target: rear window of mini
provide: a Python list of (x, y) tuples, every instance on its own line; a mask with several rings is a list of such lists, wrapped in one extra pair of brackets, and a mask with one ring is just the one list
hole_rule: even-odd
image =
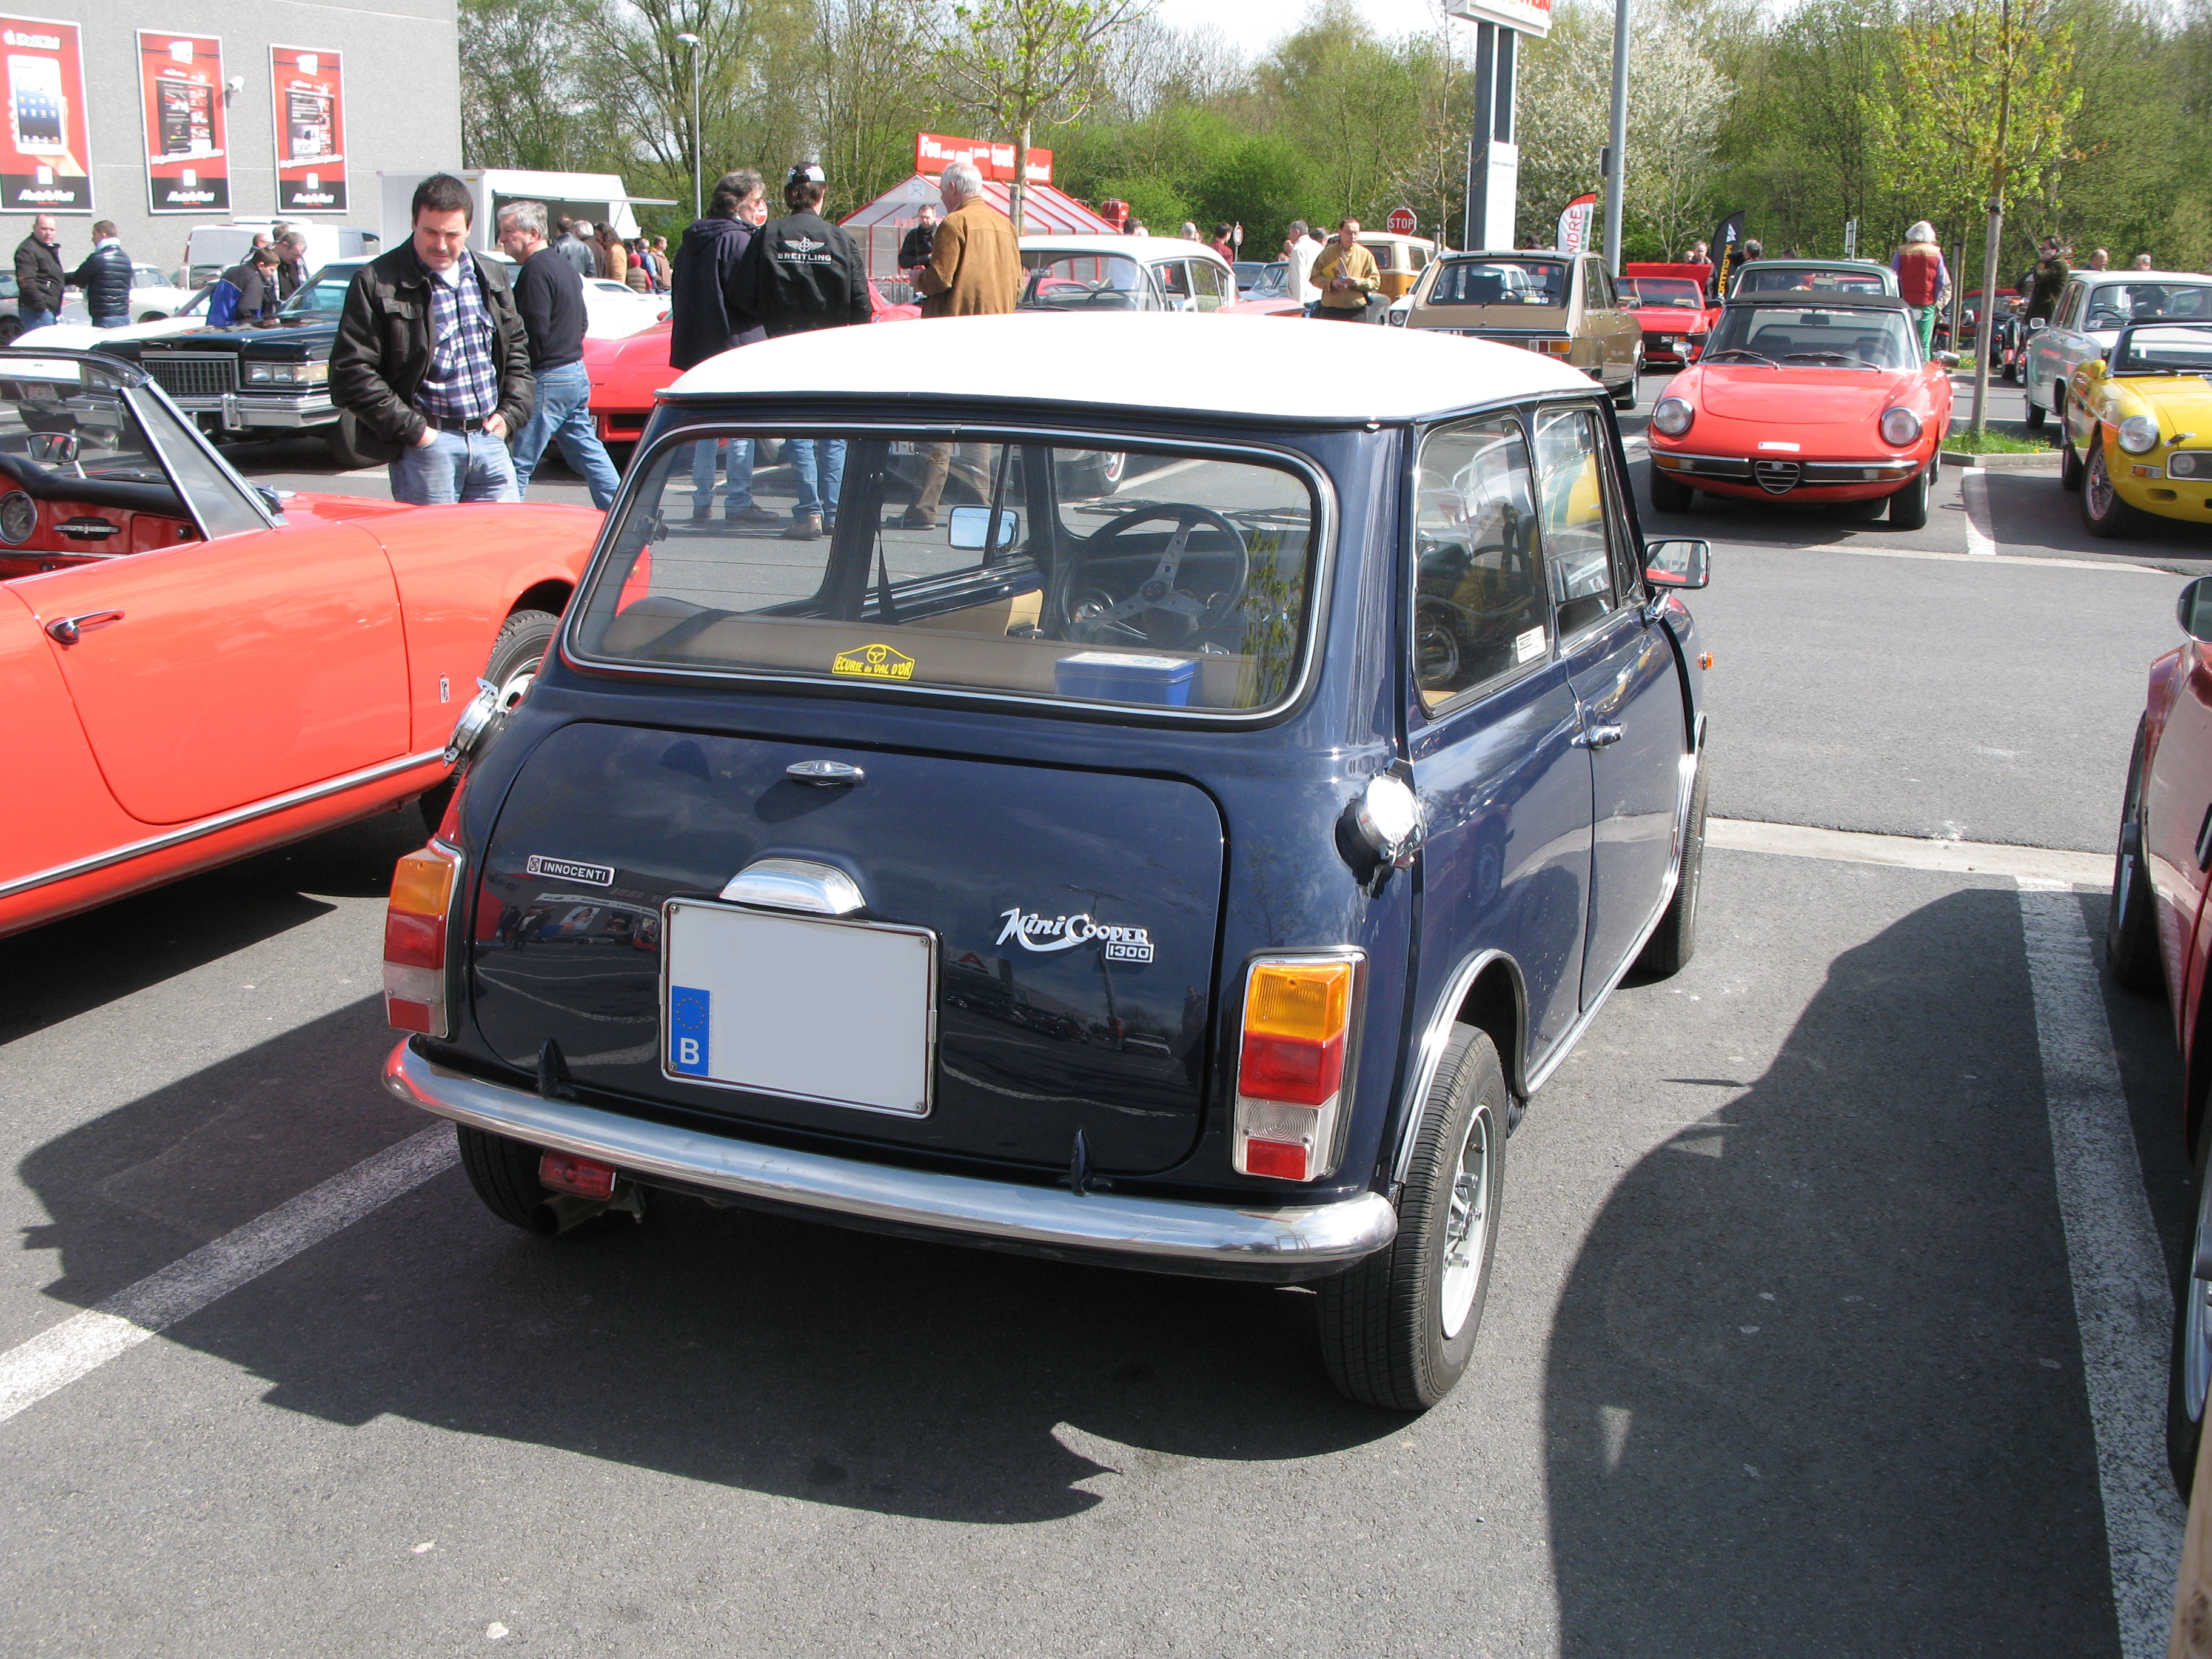
[(679, 435), (647, 456), (598, 562), (569, 635), (572, 654), (605, 665), (917, 692), (994, 695), (1112, 709), (1213, 716), (1264, 713), (1290, 701), (1310, 647), (1325, 496), (1317, 474), (1289, 458), (1227, 447), (1091, 447), (1070, 436), (887, 430), (857, 427), (775, 437), (738, 429)]

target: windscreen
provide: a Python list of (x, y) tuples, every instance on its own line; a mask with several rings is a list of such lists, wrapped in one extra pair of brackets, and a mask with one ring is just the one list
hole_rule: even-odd
[(2129, 329), (2112, 362), (2112, 374), (2164, 374), (2212, 371), (2212, 326), (2179, 325), (2161, 326), (2140, 326)]
[(1887, 290), (1881, 273), (1863, 268), (1838, 267), (1769, 269), (1756, 262), (1743, 269), (1734, 292), (1747, 295), (1826, 290), (1880, 295)]
[(1565, 262), (1537, 259), (1496, 260), (1492, 259), (1447, 261), (1434, 278), (1424, 303), (1434, 305), (1519, 305), (1559, 307), (1567, 304), (1570, 273)]
[(1832, 367), (1856, 370), (1907, 368), (1920, 362), (1917, 340), (1899, 312), (1871, 309), (1799, 310), (1786, 307), (1729, 307), (1712, 332), (1702, 360), (1705, 363), (1759, 362), (1795, 367)]
[(1191, 450), (1101, 451), (1048, 441), (824, 432), (804, 438), (702, 437), (667, 445), (647, 461), (598, 567), (574, 637), (585, 657), (665, 668), (750, 672), (885, 690), (960, 690), (1147, 708), (1253, 711), (1279, 703), (1292, 684), (1307, 633), (1318, 505), (1308, 480), (1285, 463)]
[(279, 314), (287, 317), (337, 317), (343, 311), (345, 295), (355, 275), (362, 267), (360, 262), (325, 265), (282, 307)]
[(1698, 285), (1687, 279), (1645, 276), (1633, 279), (1633, 291), (1636, 301), (1641, 306), (1702, 309), (1705, 301)]
[(1050, 253), (1030, 252), (1023, 256), (1029, 272), (1018, 305), (1019, 309), (1096, 313), (1159, 308), (1144, 267), (1136, 260), (1121, 255), (1087, 253)]
[(1266, 264), (1244, 296), (1253, 300), (1285, 297), (1288, 293), (1289, 267), (1286, 262), (1277, 262)]
[(2134, 321), (2212, 319), (2212, 284), (2144, 283), (2101, 285), (2089, 291), (2084, 326), (2091, 331), (2117, 329)]

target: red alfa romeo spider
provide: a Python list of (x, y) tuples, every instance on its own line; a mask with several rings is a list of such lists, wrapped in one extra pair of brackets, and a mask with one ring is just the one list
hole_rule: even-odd
[(1743, 500), (1784, 499), (1815, 504), (1859, 503), (1872, 512), (1886, 499), (1890, 523), (1901, 529), (1923, 527), (1953, 404), (1947, 357), (1923, 358), (1905, 305), (1894, 296), (1833, 292), (1819, 295), (1760, 295), (1729, 301), (1698, 363), (1670, 380), (1654, 405), (1650, 424), (1651, 505), (1661, 513), (1683, 512), (1698, 489)]
[(424, 796), (434, 802), (470, 742), (527, 688), (594, 541), (603, 515), (580, 508), (526, 505), (417, 507), (345, 496), (279, 495), (242, 481), (137, 367), (88, 352), (0, 350), (0, 706), (7, 711), (5, 817), (0, 817), (0, 934), (25, 928)]

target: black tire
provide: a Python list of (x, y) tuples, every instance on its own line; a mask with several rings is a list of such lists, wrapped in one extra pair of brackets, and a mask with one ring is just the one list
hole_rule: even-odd
[(0, 316), (0, 347), (10, 343), (23, 331), (20, 316), (12, 315)]
[(2115, 982), (2133, 992), (2162, 992), (2166, 987), (2159, 949), (2154, 901), (2142, 856), (2142, 807), (2146, 732), (2139, 722), (2124, 790), (2106, 939), (2107, 960)]
[(2062, 433), (2060, 445), (2061, 465), (2060, 479), (2063, 489), (2078, 493), (2082, 488), (2085, 468), (2069, 436)]
[(1638, 375), (1633, 376), (1620, 387), (1613, 389), (1611, 394), (1615, 410), (1632, 410), (1637, 406), (1639, 392), (1640, 367)]
[(2044, 408), (2036, 399), (2031, 386), (2027, 393), (2025, 425), (2030, 432), (2039, 431), (2045, 425), (2046, 413)]
[(1653, 465), (1649, 478), (1648, 494), (1654, 510), (1662, 513), (1679, 513), (1691, 510), (1694, 494), (1693, 489)]
[(345, 437), (343, 422), (325, 427), (321, 434), (326, 450), (335, 465), (344, 471), (357, 471), (380, 465), (378, 459), (355, 447)]
[(548, 1237), (556, 1231), (556, 1221), (545, 1202), (548, 1194), (538, 1177), (541, 1149), (465, 1125), (456, 1126), (461, 1162), (471, 1185), (487, 1208), (501, 1220), (527, 1231)]
[(2185, 1503), (2190, 1498), (2203, 1433), (2203, 1397), (2189, 1377), (2192, 1368), (2197, 1370), (2199, 1382), (2212, 1368), (2212, 1285), (2193, 1276), (2194, 1267), (2212, 1229), (2212, 1188), (2208, 1187), (2208, 1151), (2212, 1151), (2212, 1133), (2202, 1133), (2195, 1163), (2196, 1220), (2183, 1269), (2185, 1279), (2177, 1304), (2170, 1364), (2166, 1436), (2169, 1465), (2177, 1489)]
[(1893, 526), (1899, 529), (1915, 530), (1924, 527), (1928, 521), (1931, 476), (1936, 468), (1931, 465), (1888, 498), (1887, 518)]
[(2142, 526), (2141, 512), (2121, 498), (2112, 483), (2100, 433), (2093, 433), (2083, 472), (2080, 498), (2082, 523), (2091, 533), (2103, 538), (2112, 538), (2139, 532)]
[[(1393, 1411), (1419, 1412), (1439, 1402), (1465, 1372), (1486, 1302), (1503, 1192), (1504, 1158), (1511, 1103), (1497, 1052), (1487, 1033), (1471, 1026), (1455, 1026), (1427, 1096), (1403, 1191), (1398, 1200), (1399, 1230), (1393, 1244), (1319, 1285), (1321, 1345), (1331, 1382), (1354, 1401)], [(1467, 1298), (1456, 1330), (1445, 1330), (1446, 1254), (1455, 1220), (1453, 1204), (1464, 1152), (1480, 1145), (1480, 1171), (1470, 1189), (1480, 1208), (1468, 1213), (1481, 1228), (1481, 1240), (1462, 1257), (1457, 1287)]]
[[(502, 690), (500, 720), (521, 700), (558, 630), (559, 617), (538, 611), (520, 611), (510, 614), (496, 635), (482, 678)], [(418, 806), (427, 827), (434, 833), (453, 794), (454, 784), (451, 779), (418, 798)], [(451, 705), (455, 720), (477, 693), (475, 685), (453, 688), (455, 702)], [(497, 737), (497, 723), (483, 732), (476, 747), (478, 754)]]
[(1706, 828), (1708, 769), (1701, 755), (1696, 774), (1676, 887), (1667, 910), (1638, 958), (1635, 969), (1640, 975), (1651, 978), (1671, 977), (1688, 963), (1694, 957), (1697, 921)]

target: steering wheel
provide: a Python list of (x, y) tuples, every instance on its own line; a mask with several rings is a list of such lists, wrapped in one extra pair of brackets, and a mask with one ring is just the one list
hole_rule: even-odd
[[(1085, 643), (1139, 642), (1165, 647), (1178, 647), (1226, 619), (1244, 596), (1249, 576), (1249, 551), (1238, 528), (1219, 513), (1192, 503), (1155, 503), (1134, 507), (1101, 526), (1062, 562), (1055, 575), (1053, 610), (1063, 637)], [(1137, 526), (1156, 521), (1170, 522), (1175, 527), (1152, 573), (1129, 592), (1117, 596), (1091, 569), (1109, 560), (1132, 556), (1118, 550), (1116, 544)], [(1234, 580), (1203, 595), (1185, 583), (1182, 568), (1187, 556), (1212, 564), (1234, 560)], [(1228, 538), (1229, 548), (1188, 553), (1192, 533), (1200, 525), (1217, 530)]]

